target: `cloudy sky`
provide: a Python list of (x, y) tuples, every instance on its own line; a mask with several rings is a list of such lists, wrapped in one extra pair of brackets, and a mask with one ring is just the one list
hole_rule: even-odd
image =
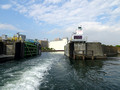
[(31, 38), (36, 39), (34, 38), (40, 39), (49, 38), (47, 39), (52, 40), (55, 38), (60, 37), (60, 38), (65, 37), (70, 37), (71, 33), (75, 31), (77, 27), (81, 25), (83, 29), (84, 33), (84, 36), (87, 36), (88, 41), (94, 41), (101, 42), (105, 44), (113, 45), (120, 44), (120, 0), (0, 0), (0, 35), (5, 34), (11, 36), (18, 32), (20, 32), (23, 34), (27, 35), (27, 38)]

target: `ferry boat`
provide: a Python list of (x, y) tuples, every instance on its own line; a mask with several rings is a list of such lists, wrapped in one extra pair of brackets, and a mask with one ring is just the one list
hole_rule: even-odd
[(76, 33), (75, 31), (72, 35), (71, 41), (75, 41), (73, 42), (78, 41), (86, 41), (84, 37), (83, 36), (83, 32), (82, 27), (78, 27), (78, 30), (77, 28)]

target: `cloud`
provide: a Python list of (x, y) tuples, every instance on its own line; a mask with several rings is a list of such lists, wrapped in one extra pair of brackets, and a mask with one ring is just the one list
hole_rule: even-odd
[(101, 24), (103, 23), (97, 22), (83, 22), (79, 24), (82, 25), (86, 31), (99, 31), (97, 32), (106, 31), (110, 31), (110, 32), (114, 30), (116, 30), (116, 28), (112, 26)]
[[(78, 26), (82, 26), (84, 32), (85, 31), (86, 32), (91, 31), (104, 32), (102, 31), (115, 32), (120, 32), (120, 28), (119, 24), (113, 25), (101, 24), (103, 23), (97, 22), (82, 22), (77, 25), (73, 25), (64, 29), (65, 32), (70, 32), (68, 33), (73, 32), (77, 29)], [(76, 27), (76, 28), (75, 29), (75, 27)]]
[[(119, 44), (120, 41), (118, 37), (120, 34), (120, 26), (116, 25), (117, 26), (113, 26), (105, 25), (99, 22), (81, 22), (79, 25), (82, 25), (83, 33), (83, 38), (86, 38), (87, 36), (87, 41), (89, 42), (93, 41), (91, 42), (102, 42), (104, 44), (115, 45)], [(58, 34), (62, 36), (63, 37), (69, 37), (70, 40), (72, 33), (76, 31), (78, 25), (73, 25), (73, 26), (66, 27), (62, 29), (59, 29), (57, 28), (53, 30), (50, 30), (48, 34), (47, 32), (48, 35), (53, 35), (57, 34), (58, 35)], [(56, 36), (58, 37), (60, 36)]]
[[(98, 38), (103, 38), (101, 39), (105, 38), (110, 37), (108, 38), (113, 38), (113, 39), (118, 35), (116, 34), (120, 34), (120, 28), (119, 24), (117, 25), (111, 26), (113, 25), (109, 26), (111, 25), (105, 25), (99, 22), (82, 22), (77, 25), (75, 25), (75, 24), (68, 27), (65, 27), (61, 29), (57, 28), (49, 31), (49, 33), (46, 33), (52, 35), (59, 33), (62, 33), (60, 34), (68, 37), (71, 37), (72, 33), (75, 32), (78, 26), (82, 26), (83, 32), (84, 32), (84, 36), (86, 36), (90, 37), (90, 40), (98, 40), (96, 39), (101, 40)], [(114, 35), (113, 36), (113, 37), (110, 36)], [(97, 38), (94, 38), (95, 37)]]
[[(17, 11), (21, 12), (19, 13), (24, 13), (26, 17), (27, 16), (30, 17), (37, 21), (43, 21), (49, 24), (55, 24), (63, 26), (63, 25), (65, 26), (71, 24), (77, 24), (84, 21), (93, 21), (91, 22), (98, 20), (102, 20), (97, 16), (103, 15), (104, 17), (105, 18), (101, 17), (103, 21), (105, 19), (106, 15), (109, 16), (108, 22), (112, 20), (113, 21), (114, 21), (114, 17), (113, 16), (117, 14), (117, 16), (119, 11), (120, 5), (120, 4), (119, 0), (114, 0), (116, 1), (111, 0), (107, 1), (109, 0), (104, 1), (104, 2), (100, 0), (94, 0), (90, 1), (86, 0), (54, 0), (46, 0), (42, 2), (35, 3), (35, 0), (32, 4), (28, 4), (31, 3), (28, 1), (27, 0), (25, 5), (21, 4), (18, 2), (14, 2), (16, 6)], [(110, 8), (114, 8), (116, 6), (118, 7), (115, 10)], [(53, 4), (48, 4), (50, 3), (55, 3)]]
[[(13, 5), (14, 6), (15, 6), (14, 10), (19, 12), (20, 13), (24, 14), (25, 13), (27, 12), (27, 8), (25, 6), (14, 1), (12, 1)], [(23, 3), (25, 2), (26, 4), (26, 0), (24, 2), (20, 1)], [(29, 3), (31, 3), (30, 1)]]
[(55, 4), (61, 2), (61, 0), (45, 0), (44, 3), (51, 3)]
[(24, 30), (19, 29), (16, 27), (12, 25), (8, 24), (0, 24), (0, 30), (10, 30), (20, 32), (24, 32)]
[[(96, 32), (98, 32), (97, 34), (103, 35), (101, 34), (105, 33), (104, 37), (108, 36), (106, 35), (107, 33), (112, 35), (113, 32), (114, 34), (114, 38), (120, 31), (120, 25), (119, 27), (120, 21), (120, 0), (80, 0), (43, 0), (45, 1), (34, 0), (31, 2), (28, 0), (26, 0), (26, 3), (22, 4), (20, 3), (16, 0), (14, 3), (12, 2), (15, 8), (15, 10), (21, 14), (26, 15), (24, 16), (34, 19), (38, 24), (38, 22), (42, 24), (42, 23), (47, 25), (51, 25), (52, 27), (57, 26), (60, 28), (53, 28), (53, 30), (49, 30), (47, 34), (52, 34), (61, 33), (61, 35), (63, 34), (67, 36), (74, 32), (76, 28), (80, 25), (82, 25), (84, 32), (86, 33), (91, 37), (89, 34), (90, 34), (96, 37), (100, 35), (94, 35), (93, 35), (93, 33), (96, 34)], [(93, 37), (92, 39), (94, 39)]]
[[(94, 31), (95, 29), (99, 31), (104, 30), (105, 30), (111, 27), (111, 25), (114, 26), (120, 22), (118, 19), (116, 23), (116, 18), (120, 17), (119, 13), (120, 11), (120, 4), (119, 0), (105, 0), (104, 2), (100, 0), (90, 0), (92, 1), (84, 0), (45, 0), (40, 2), (33, 0), (32, 1), (26, 0), (25, 1), (24, 5), (23, 2), (21, 5), (20, 1), (14, 0), (16, 1), (12, 1), (13, 4), (15, 8), (15, 10), (25, 15), (25, 16), (33, 18), (36, 21), (41, 23), (42, 22), (47, 23), (45, 24), (58, 25), (64, 27), (68, 27), (74, 24), (74, 25), (78, 25), (80, 23), (84, 24), (88, 24), (90, 28), (92, 26)], [(101, 30), (96, 28), (97, 27), (102, 27), (101, 28)], [(94, 28), (94, 23), (96, 27), (95, 26)], [(104, 27), (103, 25), (104, 23)], [(52, 4), (53, 3), (55, 4)], [(85, 23), (86, 22), (88, 23)]]
[(9, 4), (4, 4), (6, 5), (1, 5), (2, 10), (3, 9), (7, 9), (6, 10), (11, 8), (13, 6)]

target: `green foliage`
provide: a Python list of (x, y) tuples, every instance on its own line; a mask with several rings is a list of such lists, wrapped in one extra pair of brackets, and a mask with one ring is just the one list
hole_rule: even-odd
[(116, 47), (120, 47), (120, 45), (116, 45)]
[(108, 46), (113, 47), (113, 45), (105, 45)]
[(55, 51), (53, 48), (43, 47), (40, 49), (43, 51)]

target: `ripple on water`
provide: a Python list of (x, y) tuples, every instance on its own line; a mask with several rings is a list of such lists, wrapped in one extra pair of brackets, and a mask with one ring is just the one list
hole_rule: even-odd
[[(6, 70), (5, 73), (6, 74), (3, 74), (8, 76), (5, 76), (9, 78), (4, 78), (4, 80), (6, 80), (4, 84), (5, 85), (1, 87), (1, 90), (39, 90), (39, 86), (40, 86), (42, 79), (43, 81), (44, 76), (48, 74), (48, 70), (50, 70), (52, 63), (51, 59), (46, 59), (48, 60), (43, 61), (45, 62), (39, 63), (38, 64), (33, 66), (33, 65), (26, 68), (28, 69), (25, 69), (18, 71), (11, 73), (13, 72), (9, 72), (13, 70), (11, 69), (10, 68), (7, 72)], [(10, 79), (11, 77), (11, 81)], [(17, 79), (15, 79), (16, 77)], [(18, 75), (18, 78), (17, 77)]]

